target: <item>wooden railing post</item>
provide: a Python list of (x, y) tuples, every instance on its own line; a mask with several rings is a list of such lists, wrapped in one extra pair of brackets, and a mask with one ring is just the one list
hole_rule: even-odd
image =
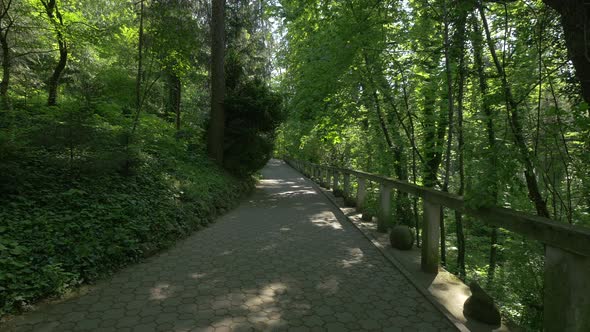
[(428, 273), (438, 273), (439, 263), (440, 216), (440, 212), (441, 210), (440, 205), (429, 202), (427, 199), (424, 199), (423, 208), (423, 223), (421, 257), (421, 270)]
[(329, 169), (326, 168), (325, 171), (325, 187), (326, 189), (330, 189), (330, 186), (331, 178)]
[(339, 174), (337, 170), (335, 169), (334, 168), (332, 175), (332, 190), (334, 191), (338, 189), (339, 181)]
[(392, 186), (382, 183), (380, 185), (380, 200), (379, 213), (378, 218), (377, 231), (383, 233), (387, 232), (387, 226), (391, 217), (391, 196)]
[(346, 173), (344, 173), (343, 176), (343, 194), (345, 198), (349, 198), (350, 196), (350, 174)]
[(590, 327), (590, 283), (587, 279), (590, 275), (590, 257), (578, 255), (561, 249), (546, 245), (545, 249), (544, 316), (544, 330), (549, 332), (556, 331), (588, 331)]
[(362, 212), (363, 209), (365, 205), (366, 200), (367, 192), (366, 188), (367, 180), (361, 177), (357, 177), (358, 184), (357, 193), (357, 210)]

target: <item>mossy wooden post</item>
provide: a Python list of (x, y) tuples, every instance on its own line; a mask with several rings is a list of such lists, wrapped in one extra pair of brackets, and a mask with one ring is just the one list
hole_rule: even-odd
[(330, 189), (331, 176), (330, 172), (328, 168), (325, 168), (325, 187), (326, 189)]
[(422, 271), (429, 273), (438, 273), (439, 263), (440, 221), (440, 213), (441, 209), (439, 204), (431, 203), (425, 197), (423, 205), (423, 217), (422, 234), (421, 267)]
[(378, 220), (377, 227), (377, 231), (383, 233), (387, 232), (387, 226), (391, 217), (391, 193), (392, 189), (391, 185), (384, 183), (380, 183), (380, 200)]
[(564, 250), (547, 245), (545, 249), (545, 274), (544, 297), (544, 330), (549, 332), (554, 331), (590, 331), (590, 284), (589, 280), (590, 274), (590, 257), (578, 255)]
[(337, 170), (335, 169), (334, 168), (332, 175), (332, 190), (333, 192), (337, 190), (339, 185), (339, 174)]
[(366, 179), (361, 177), (357, 177), (358, 184), (357, 193), (357, 210), (361, 212), (363, 212), (365, 205), (367, 195), (367, 191), (366, 189), (367, 181)]
[(350, 174), (346, 173), (344, 173), (343, 176), (343, 192), (344, 198), (349, 198), (350, 196)]

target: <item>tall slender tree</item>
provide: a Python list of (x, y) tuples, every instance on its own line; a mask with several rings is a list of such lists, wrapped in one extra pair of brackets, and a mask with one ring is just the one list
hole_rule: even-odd
[(543, 2), (561, 14), (561, 22), (564, 32), (564, 36), (568, 50), (569, 56), (575, 67), (577, 76), (580, 81), (582, 88), (582, 94), (586, 102), (590, 104), (590, 59), (588, 55), (590, 52), (590, 4), (585, 0), (543, 0)]
[(504, 95), (506, 108), (508, 113), (510, 128), (514, 138), (514, 142), (520, 153), (520, 157), (524, 165), (524, 174), (528, 190), (529, 198), (535, 206), (538, 215), (544, 217), (550, 217), (546, 200), (544, 199), (539, 187), (534, 163), (530, 154), (528, 145), (525, 138), (521, 112), (515, 99), (508, 81), (505, 69), (496, 52), (495, 46), (491, 36), (490, 30), (483, 6), (479, 2), (478, 7), (484, 30), (488, 47), (498, 74), (500, 76), (501, 84)]
[(211, 34), (212, 37), (211, 46), (211, 105), (207, 144), (209, 156), (219, 164), (223, 163), (225, 115), (224, 106), (225, 83), (224, 66), (225, 42), (225, 33), (224, 14), (225, 0), (212, 0), (212, 7)]
[(0, 0), (0, 47), (2, 58), (2, 72), (3, 70), (2, 80), (0, 83), (0, 106), (5, 109), (10, 108), (10, 103), (8, 93), (11, 75), (12, 65), (12, 52), (9, 40), (9, 36), (14, 24), (14, 20), (10, 12), (13, 0)]
[(48, 86), (48, 98), (47, 102), (48, 106), (53, 106), (57, 105), (58, 91), (60, 80), (63, 72), (67, 64), (68, 58), (68, 42), (65, 33), (65, 26), (62, 14), (61, 14), (57, 0), (40, 0), (44, 8), (48, 18), (54, 30), (59, 50), (59, 57), (58, 62), (54, 68), (53, 72), (49, 79)]

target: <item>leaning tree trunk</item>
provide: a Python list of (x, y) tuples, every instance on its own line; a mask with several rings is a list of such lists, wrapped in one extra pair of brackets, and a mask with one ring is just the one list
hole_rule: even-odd
[[(402, 181), (408, 181), (408, 176), (407, 161), (405, 157), (405, 152), (399, 129), (403, 124), (402, 120), (398, 113), (397, 106), (389, 88), (387, 81), (383, 75), (383, 70), (377, 66), (375, 68), (375, 62), (370, 62), (368, 57), (365, 53), (364, 57), (368, 80), (372, 89), (371, 94), (381, 129), (387, 145), (393, 156), (393, 165), (396, 177)], [(395, 209), (395, 215), (398, 223), (411, 227), (410, 207), (408, 194), (396, 190)], [(382, 109), (380, 100), (377, 93), (378, 91), (382, 94), (394, 111), (398, 120), (399, 126), (390, 131), (389, 126), (393, 124), (388, 120)], [(385, 232), (388, 230), (380, 227), (379, 231)], [(374, 78), (373, 74), (377, 75)]]
[(208, 133), (208, 155), (219, 164), (223, 164), (225, 118), (224, 101), (225, 88), (224, 67), (224, 37), (225, 33), (224, 22), (224, 14), (225, 0), (212, 0), (212, 16), (211, 27), (212, 35), (211, 58), (211, 102), (210, 119)]
[(68, 60), (68, 44), (65, 36), (63, 32), (64, 26), (63, 19), (56, 0), (48, 0), (50, 1), (41, 0), (47, 15), (54, 27), (59, 50), (59, 59), (48, 82), (48, 100), (47, 102), (48, 106), (53, 106), (57, 105), (59, 82)]
[[(403, 130), (407, 133), (408, 137), (412, 143), (411, 134), (403, 121), (404, 120), (400, 113), (392, 92), (394, 90), (389, 85), (387, 79), (383, 76), (383, 72), (380, 68), (377, 72), (379, 83), (377, 87), (380, 93), (388, 103), (393, 111), (393, 115), (388, 118), (388, 125), (394, 129), (390, 131), (393, 144), (394, 169), (397, 179), (403, 181), (408, 181), (409, 174), (408, 169), (408, 161), (406, 155), (404, 143), (400, 131)], [(397, 223), (410, 227), (414, 227), (412, 220), (412, 211), (411, 202), (408, 194), (397, 190), (395, 201), (395, 214)]]
[(544, 200), (539, 188), (533, 161), (530, 155), (521, 121), (521, 115), (517, 103), (512, 94), (512, 90), (508, 84), (505, 71), (497, 56), (483, 7), (478, 3), (478, 7), (482, 21), (486, 37), (487, 42), (492, 58), (501, 81), (507, 108), (509, 115), (509, 121), (512, 133), (514, 138), (514, 142), (520, 153), (525, 169), (524, 173), (530, 199), (535, 206), (538, 215), (549, 218), (550, 216), (546, 201)]
[(60, 79), (64, 69), (65, 69), (67, 63), (68, 53), (67, 45), (64, 39), (63, 41), (58, 41), (59, 49), (59, 59), (58, 63), (54, 69), (53, 73), (49, 80), (48, 89), (48, 106), (53, 106), (57, 105), (57, 101), (59, 84)]

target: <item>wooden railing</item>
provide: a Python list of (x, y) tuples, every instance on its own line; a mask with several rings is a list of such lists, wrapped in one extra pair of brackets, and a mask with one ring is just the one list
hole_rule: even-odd
[[(590, 331), (590, 229), (583, 227), (571, 225), (505, 208), (468, 208), (460, 196), (416, 185), (382, 176), (359, 171), (288, 159), (287, 163), (314, 181), (320, 181), (335, 189), (342, 189), (346, 198), (351, 196), (351, 175), (357, 179), (356, 207), (360, 210), (366, 205), (367, 193), (367, 182), (371, 181), (379, 185), (379, 196), (378, 231), (387, 231), (387, 221), (391, 216), (391, 191), (396, 190), (422, 198), (423, 208), (421, 258), (421, 270), (430, 273), (437, 273), (439, 268), (440, 218), (441, 205), (477, 218), (489, 225), (501, 227), (545, 244), (544, 299), (544, 331)], [(342, 176), (342, 187), (339, 183)]]

